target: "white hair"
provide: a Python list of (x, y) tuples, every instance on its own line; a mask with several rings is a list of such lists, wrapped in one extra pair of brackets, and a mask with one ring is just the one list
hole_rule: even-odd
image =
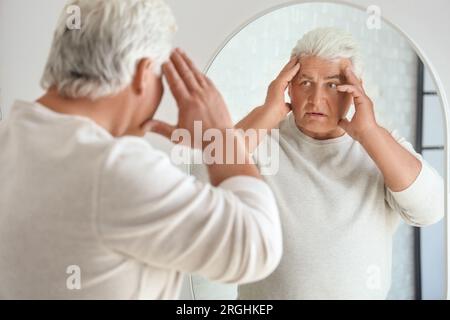
[(343, 30), (331, 27), (313, 29), (306, 33), (297, 43), (292, 52), (292, 56), (315, 56), (327, 59), (347, 58), (351, 61), (355, 74), (360, 78), (362, 74), (362, 62), (360, 50), (358, 43), (354, 39), (351, 34)]
[[(41, 81), (41, 86), (45, 89), (55, 86), (60, 95), (71, 98), (86, 97), (92, 100), (117, 93), (130, 84), (135, 73), (137, 63), (143, 58), (150, 58), (153, 62), (153, 71), (158, 75), (161, 70), (161, 66), (169, 57), (172, 47), (172, 39), (177, 28), (174, 17), (169, 7), (161, 0), (72, 0), (67, 3), (59, 19), (47, 63)], [(81, 23), (79, 29), (69, 28), (68, 22), (70, 6), (75, 6), (79, 8)]]

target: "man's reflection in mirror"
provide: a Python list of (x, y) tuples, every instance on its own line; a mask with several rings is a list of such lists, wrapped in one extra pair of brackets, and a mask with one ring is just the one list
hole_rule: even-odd
[[(444, 215), (444, 190), (442, 178), (413, 148), (397, 131), (381, 127), (377, 122), (372, 101), (365, 91), (362, 79), (362, 59), (358, 45), (350, 33), (334, 28), (319, 28), (304, 34), (293, 50), (291, 59), (269, 86), (265, 103), (256, 108), (235, 126), (244, 130), (254, 128), (279, 128), (279, 169), (276, 174), (264, 176), (276, 194), (281, 216), (284, 247), (284, 253), (278, 268), (267, 278), (261, 281), (239, 286), (238, 299), (385, 299), (390, 287), (393, 236), (401, 219), (412, 226), (426, 226), (439, 221)], [(353, 104), (355, 112), (351, 117), (347, 115)], [(289, 93), (290, 103), (285, 100), (285, 90)]]

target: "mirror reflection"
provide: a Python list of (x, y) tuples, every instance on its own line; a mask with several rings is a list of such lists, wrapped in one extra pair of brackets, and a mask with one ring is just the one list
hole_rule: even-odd
[[(226, 43), (209, 67), (207, 74), (214, 81), (227, 102), (237, 127), (244, 129), (275, 129), (260, 140), (258, 146), (249, 146), (249, 151), (258, 153), (258, 148), (275, 139), (279, 146), (276, 156), (266, 154), (270, 159), (255, 159), (260, 166), (276, 159), (277, 164), (263, 176), (276, 194), (283, 228), (284, 254), (279, 266), (268, 278), (241, 286), (216, 284), (193, 274), (189, 279), (194, 299), (440, 299), (444, 297), (443, 221), (444, 205), (443, 191), (444, 145), (441, 105), (431, 76), (406, 38), (396, 29), (383, 21), (370, 27), (368, 13), (345, 5), (317, 3), (294, 5), (275, 10), (251, 22)], [(207, 181), (205, 170), (201, 165), (192, 165), (191, 173)]]

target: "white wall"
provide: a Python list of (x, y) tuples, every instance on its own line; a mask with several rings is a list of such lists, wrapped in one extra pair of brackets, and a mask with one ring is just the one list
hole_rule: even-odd
[(59, 14), (65, 1), (57, 0), (41, 0), (37, 1), (23, 0), (0, 0), (0, 106), (6, 115), (14, 99), (19, 98), (31, 100), (36, 98), (42, 92), (39, 86), (39, 80), (45, 64), (54, 28)]

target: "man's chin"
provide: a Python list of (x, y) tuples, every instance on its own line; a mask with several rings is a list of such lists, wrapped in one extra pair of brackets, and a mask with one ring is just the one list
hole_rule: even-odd
[(313, 123), (310, 121), (305, 124), (301, 126), (301, 131), (305, 133), (310, 136), (322, 136), (330, 134), (331, 132), (335, 132), (338, 128), (338, 125), (334, 126), (317, 123), (317, 122)]
[(331, 131), (335, 128), (334, 127), (320, 121), (314, 120), (310, 120), (303, 123), (301, 127), (307, 131), (312, 132), (310, 133), (323, 134)]

